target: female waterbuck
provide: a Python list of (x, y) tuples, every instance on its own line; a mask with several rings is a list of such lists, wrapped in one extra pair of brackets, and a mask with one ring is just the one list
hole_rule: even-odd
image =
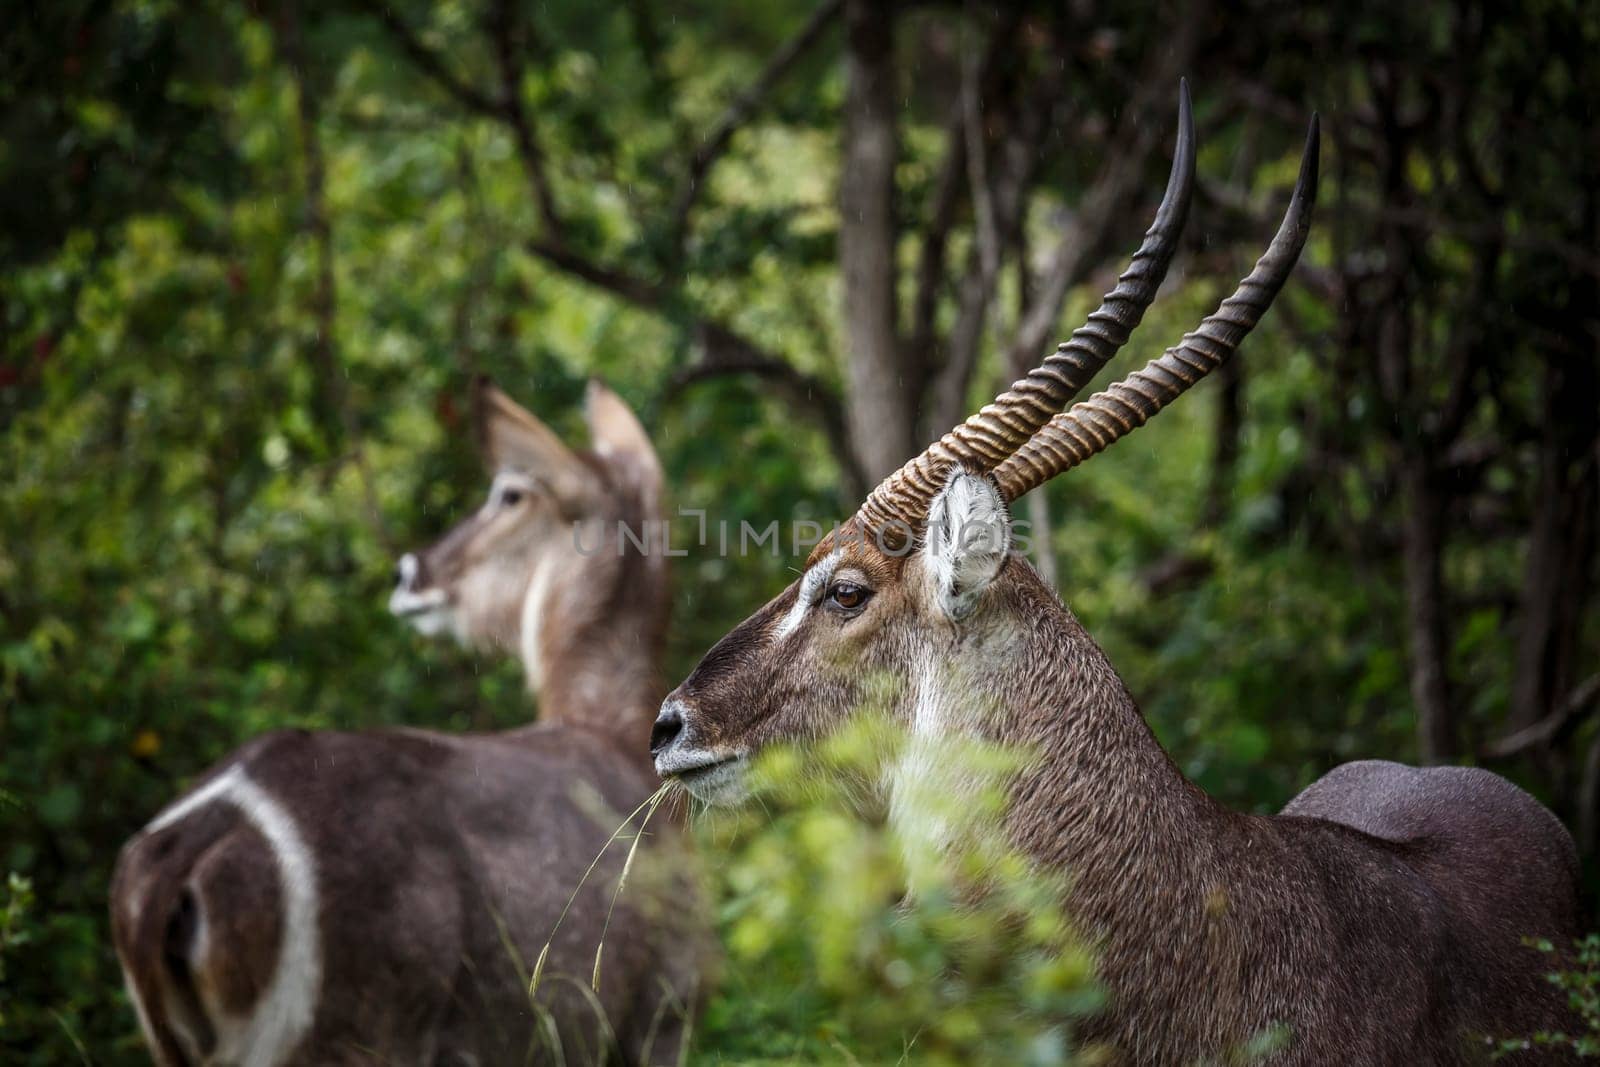
[(944, 748), (970, 737), (1015, 747), (1027, 761), (1009, 782), (1004, 832), (1042, 870), (1061, 876), (1066, 910), (1096, 942), (1108, 1004), (1084, 1035), (1115, 1050), (1121, 1063), (1170, 1064), (1225, 1061), (1268, 1032), (1288, 1042), (1269, 1062), (1285, 1064), (1445, 1064), (1487, 1058), (1483, 1035), (1526, 1035), (1564, 1022), (1559, 994), (1543, 980), (1544, 961), (1523, 936), (1570, 937), (1577, 924), (1575, 847), (1548, 810), (1510, 783), (1483, 770), (1361, 762), (1334, 769), (1273, 818), (1229, 812), (1188, 781), (1164, 752), (1101, 650), (1013, 547), (1008, 504), (1138, 427), (1234, 351), (1285, 282), (1305, 241), (1316, 184), (1318, 137), (1314, 118), (1290, 207), (1268, 251), (1234, 294), (1170, 351), (1088, 401), (1062, 409), (1127, 339), (1160, 285), (1189, 206), (1195, 150), (1186, 94), (1171, 178), (1154, 223), (1128, 271), (1083, 328), (1024, 379), (882, 483), (849, 521), (818, 545), (797, 582), (719, 642), (664, 704), (651, 740), (657, 769), (708, 802), (742, 798), (747, 761), (766, 744), (816, 740), (868, 697), (881, 704), (884, 674), (905, 681), (887, 703), (911, 734), (907, 756), (884, 774), (892, 819), (915, 824), (915, 788)]
[(696, 1000), (701, 937), (676, 830), (668, 826), (635, 858), (627, 892), (607, 919), (624, 860), (614, 846), (574, 898), (545, 961), (537, 998), (529, 998), (531, 972), (586, 868), (617, 825), (657, 786), (643, 747), (659, 700), (658, 665), (669, 601), (664, 553), (638, 547), (659, 518), (663, 475), (645, 432), (620, 399), (596, 382), (587, 395), (593, 452), (569, 450), (545, 425), (491, 386), (480, 386), (478, 425), (493, 480), (487, 503), (428, 550), (403, 558), (390, 608), (423, 629), (521, 655), (541, 703), (538, 723), (501, 734), (453, 736), (417, 730), (275, 733), (242, 747), (128, 842), (111, 888), (114, 936), (143, 1029), (158, 1060), (170, 1064), (396, 1063), (403, 1064), (593, 1063), (617, 1053), (627, 1063), (676, 1062)]

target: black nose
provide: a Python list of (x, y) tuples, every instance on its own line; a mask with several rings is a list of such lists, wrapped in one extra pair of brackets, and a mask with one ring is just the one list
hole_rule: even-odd
[(663, 708), (655, 722), (651, 733), (650, 749), (652, 756), (658, 755), (674, 741), (683, 729), (684, 721), (675, 702)]

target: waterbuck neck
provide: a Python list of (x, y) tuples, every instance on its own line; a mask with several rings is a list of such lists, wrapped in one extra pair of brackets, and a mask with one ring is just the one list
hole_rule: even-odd
[[(657, 544), (642, 552), (624, 538), (618, 548), (619, 529), (609, 528), (590, 545), (577, 538), (569, 551), (549, 554), (534, 569), (523, 604), (520, 648), (529, 687), (539, 699), (539, 722), (582, 726), (615, 738), (630, 753), (646, 758), (650, 726), (664, 694), (660, 666), (670, 603), (666, 561)], [(575, 582), (569, 576), (574, 568), (582, 569), (584, 580)]]
[(1025, 563), (1013, 557), (997, 587), (992, 613), (977, 618), (927, 679), (914, 678), (913, 751), (927, 744), (927, 734), (963, 734), (1018, 750), (1028, 760), (1011, 787), (1005, 825), (1012, 845), (1044, 869), (1065, 877), (1065, 908), (1080, 932), (1100, 942), (1103, 976), (1116, 992), (1154, 993), (1166, 985), (1173, 952), (1184, 953), (1210, 943), (1216, 932), (1208, 926), (1207, 903), (1227, 899), (1239, 874), (1217, 859), (1248, 818), (1228, 812), (1187, 779), (1162, 748), (1106, 656), (1056, 596)]
[(1073, 910), (1086, 922), (1111, 922), (1148, 883), (1204, 878), (1202, 856), (1212, 835), (1223, 832), (1233, 816), (1187, 780), (1162, 747), (1106, 655), (1053, 593), (1027, 567), (1021, 567), (1024, 577), (1015, 590), (1034, 624), (1026, 627), (1014, 653), (1033, 675), (1008, 704), (997, 739), (1038, 753), (1018, 780), (1007, 824), (1019, 847), (1043, 863), (1068, 873)]

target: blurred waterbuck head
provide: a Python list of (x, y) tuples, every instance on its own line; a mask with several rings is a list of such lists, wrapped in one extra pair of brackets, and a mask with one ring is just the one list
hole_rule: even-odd
[[(594, 380), (588, 386), (585, 411), (592, 447), (570, 448), (544, 423), (486, 380), (478, 385), (473, 419), (491, 483), (482, 506), (430, 546), (400, 558), (389, 609), (426, 634), (448, 633), (473, 646), (510, 652), (521, 656), (531, 685), (538, 687), (548, 675), (548, 667), (582, 635), (614, 618), (632, 637), (650, 644), (657, 641), (665, 616), (665, 564), (656, 546), (661, 523), (662, 469), (652, 446), (637, 418), (614, 392)], [(651, 611), (636, 610), (643, 602), (656, 602)]]

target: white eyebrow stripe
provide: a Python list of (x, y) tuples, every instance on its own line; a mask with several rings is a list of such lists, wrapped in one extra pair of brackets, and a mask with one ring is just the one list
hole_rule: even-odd
[(534, 485), (533, 480), (528, 477), (512, 471), (500, 471), (493, 477), (489, 490), (487, 499), (494, 502), (507, 488), (528, 489)]
[(831, 578), (840, 563), (840, 549), (835, 549), (831, 554), (820, 561), (803, 576), (795, 601), (786, 617), (775, 632), (775, 640), (782, 641), (798, 628), (806, 613), (819, 596), (822, 588)]

